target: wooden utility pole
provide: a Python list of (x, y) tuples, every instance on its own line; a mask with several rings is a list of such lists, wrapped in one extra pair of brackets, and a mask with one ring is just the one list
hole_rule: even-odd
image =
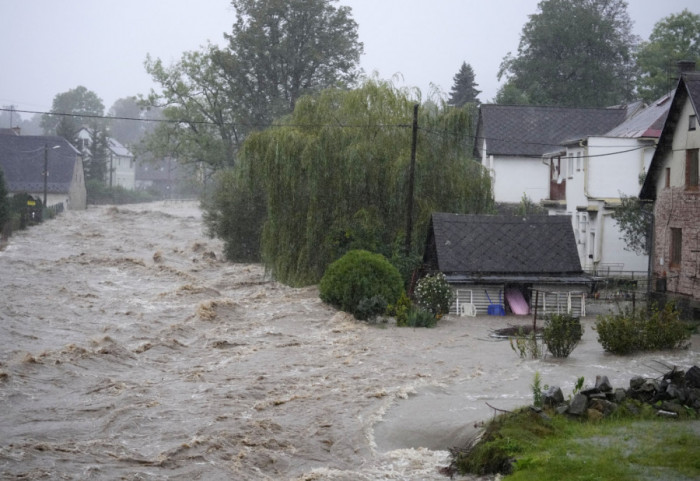
[(418, 112), (419, 104), (415, 104), (413, 112), (412, 139), (411, 153), (408, 184), (407, 205), (406, 231), (405, 244), (405, 252), (406, 256), (409, 256), (411, 251), (412, 223), (414, 196), (415, 168), (417, 143), (418, 117)]

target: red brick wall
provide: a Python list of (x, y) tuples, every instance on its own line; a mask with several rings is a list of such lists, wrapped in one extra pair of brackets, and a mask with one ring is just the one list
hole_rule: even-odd
[[(679, 294), (694, 300), (700, 300), (700, 191), (686, 191), (684, 187), (663, 188), (658, 194), (655, 204), (654, 235), (654, 246), (652, 272), (654, 280), (666, 276), (666, 290), (670, 293)], [(671, 244), (671, 228), (682, 228), (682, 242), (681, 265), (676, 268), (670, 266)], [(663, 258), (663, 265), (659, 262)]]

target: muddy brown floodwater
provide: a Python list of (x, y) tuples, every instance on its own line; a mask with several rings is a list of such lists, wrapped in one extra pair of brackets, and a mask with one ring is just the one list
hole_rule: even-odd
[(530, 321), (509, 317), (445, 318), (432, 330), (366, 325), (321, 303), (315, 287), (293, 289), (269, 280), (261, 266), (224, 263), (221, 243), (204, 236), (200, 212), (195, 202), (168, 202), (119, 207), (94, 207), (82, 212), (66, 212), (56, 219), (15, 235), (0, 255), (0, 475), (4, 478), (40, 479), (327, 480), (444, 480), (438, 469), (450, 462), (447, 450), (474, 435), (474, 424), (493, 415), (486, 403), (505, 409), (531, 402), (530, 382), (537, 370), (546, 384), (558, 384), (569, 393), (579, 375), (591, 381), (598, 374), (607, 374), (615, 385), (626, 385), (631, 375), (658, 376), (666, 364), (687, 367), (700, 362), (698, 336), (689, 350), (619, 357), (602, 352), (587, 317), (585, 339), (567, 360), (520, 360), (507, 343), (488, 336), (496, 328)]

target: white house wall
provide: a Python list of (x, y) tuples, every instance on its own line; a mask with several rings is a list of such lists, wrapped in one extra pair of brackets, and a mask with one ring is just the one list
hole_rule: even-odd
[[(536, 203), (547, 198), (549, 194), (549, 167), (542, 162), (541, 158), (513, 157), (493, 157), (492, 173), (494, 184), (494, 198), (496, 202), (520, 203), (524, 195)], [(484, 165), (489, 166), (488, 158)]]
[(575, 146), (567, 148), (566, 171), (567, 182), (566, 189), (566, 212), (571, 216), (581, 264), (584, 269), (612, 269), (618, 271), (646, 271), (648, 267), (648, 257), (627, 250), (625, 242), (617, 224), (611, 216), (612, 210), (606, 207), (606, 202), (618, 202), (621, 196), (637, 196), (640, 188), (639, 175), (648, 169), (654, 150), (653, 144), (648, 141), (626, 138), (590, 137), (587, 146)]

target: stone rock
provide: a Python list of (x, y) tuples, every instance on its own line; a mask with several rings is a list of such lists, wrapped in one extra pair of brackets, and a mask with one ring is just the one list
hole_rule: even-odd
[(634, 376), (634, 377), (630, 379), (630, 389), (635, 390), (640, 390), (643, 385), (644, 385), (646, 381), (643, 377), (639, 376)]
[(563, 393), (560, 387), (556, 386), (552, 386), (545, 392), (543, 401), (546, 406), (558, 406), (564, 402), (564, 398)]
[(679, 414), (683, 412), (683, 408), (679, 403), (675, 402), (672, 402), (666, 401), (661, 404), (660, 408), (662, 411), (666, 411), (673, 412), (677, 414)]
[(596, 376), (595, 388), (599, 390), (601, 392), (608, 392), (612, 391), (613, 388), (607, 376), (601, 375), (603, 376), (600, 375)]
[(621, 388), (617, 388), (614, 392), (614, 402), (618, 403), (622, 403), (626, 398), (627, 397), (626, 392), (625, 390)]
[(617, 405), (609, 401), (602, 399), (595, 399), (590, 402), (589, 406), (589, 410), (592, 409), (599, 411), (603, 416), (608, 416), (617, 410)]
[(566, 404), (561, 404), (555, 408), (555, 410), (560, 416), (568, 412), (569, 406)]
[(598, 421), (604, 418), (603, 413), (595, 409), (589, 409), (586, 411), (587, 417), (590, 421)]
[(657, 411), (657, 416), (662, 417), (672, 418), (676, 418), (678, 417), (678, 413), (673, 412), (669, 411), (668, 411), (661, 410)]
[(685, 380), (686, 384), (692, 387), (696, 388), (700, 388), (700, 368), (697, 366), (692, 366), (685, 374)]
[(583, 415), (586, 411), (587, 406), (588, 402), (588, 397), (580, 393), (575, 395), (571, 402), (569, 406), (568, 413), (577, 416)]

